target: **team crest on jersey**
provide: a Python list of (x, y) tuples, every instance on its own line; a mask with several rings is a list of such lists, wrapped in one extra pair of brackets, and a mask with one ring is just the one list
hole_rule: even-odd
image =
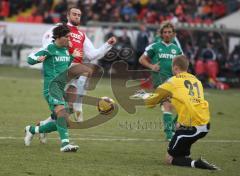
[(174, 49), (171, 50), (172, 54), (176, 54), (176, 50)]

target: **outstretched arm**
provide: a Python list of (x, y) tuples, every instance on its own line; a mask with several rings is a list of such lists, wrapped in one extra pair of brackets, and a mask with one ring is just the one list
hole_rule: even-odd
[(96, 49), (93, 45), (89, 38), (86, 36), (84, 43), (84, 47), (83, 49), (84, 53), (87, 58), (87, 59), (91, 60), (100, 59), (109, 51), (116, 42), (116, 38), (114, 37), (109, 38), (107, 42), (102, 45), (101, 47)]
[(149, 96), (143, 101), (145, 101), (145, 105), (149, 108), (153, 108), (154, 107), (161, 102), (161, 101), (166, 99), (172, 95), (171, 92), (168, 91), (159, 87), (154, 91), (156, 92), (149, 94)]

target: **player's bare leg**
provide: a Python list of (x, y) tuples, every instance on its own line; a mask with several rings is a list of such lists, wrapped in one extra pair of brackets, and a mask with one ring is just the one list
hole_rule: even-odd
[(70, 84), (66, 91), (66, 100), (68, 103), (69, 107), (73, 113), (74, 122), (75, 121), (79, 122), (83, 121), (82, 111), (82, 107), (81, 100), (80, 101), (79, 96), (77, 92), (76, 84), (72, 85), (73, 84)]
[(73, 106), (74, 116), (76, 121), (79, 122), (83, 121), (83, 116), (82, 103), (82, 99), (86, 92), (85, 89), (88, 78), (89, 77), (92, 75), (93, 69), (90, 65), (80, 64), (75, 64), (71, 66), (70, 70), (73, 75), (77, 74), (81, 74), (74, 82), (75, 89), (76, 93), (75, 102), (74, 100)]

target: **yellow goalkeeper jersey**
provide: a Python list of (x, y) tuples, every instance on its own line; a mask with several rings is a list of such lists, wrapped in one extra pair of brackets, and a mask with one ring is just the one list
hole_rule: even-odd
[(168, 80), (168, 81), (161, 85), (157, 88), (156, 93), (162, 89), (170, 93), (172, 106), (173, 105), (174, 106), (178, 114), (178, 122), (183, 125), (186, 126), (197, 126), (204, 125), (208, 123), (210, 119), (209, 107), (208, 102), (204, 99), (204, 95), (202, 83), (193, 75), (186, 72), (184, 72), (172, 77)]

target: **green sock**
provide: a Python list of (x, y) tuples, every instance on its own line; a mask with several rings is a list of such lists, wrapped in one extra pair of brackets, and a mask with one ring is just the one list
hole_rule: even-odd
[(55, 131), (57, 131), (56, 123), (54, 122), (49, 122), (45, 124), (46, 125), (39, 126), (39, 133), (49, 133)]
[(33, 134), (35, 134), (35, 126), (33, 125), (31, 125), (29, 131)]
[(29, 131), (33, 134), (38, 133), (49, 133), (53, 131), (57, 131), (56, 123), (54, 122), (48, 122), (47, 124), (40, 126), (35, 126), (33, 125), (31, 126)]
[(164, 111), (163, 116), (164, 131), (167, 139), (171, 139), (172, 137), (172, 114), (168, 112), (166, 114)]
[(176, 123), (178, 119), (178, 113), (173, 120), (173, 123)]
[(172, 122), (172, 130), (174, 133), (176, 129), (175, 128), (178, 118), (178, 115), (176, 115)]
[(57, 119), (56, 124), (57, 130), (59, 134), (62, 144), (62, 147), (68, 144), (69, 142), (69, 136), (68, 132), (66, 119), (64, 117), (60, 117), (58, 118)]

